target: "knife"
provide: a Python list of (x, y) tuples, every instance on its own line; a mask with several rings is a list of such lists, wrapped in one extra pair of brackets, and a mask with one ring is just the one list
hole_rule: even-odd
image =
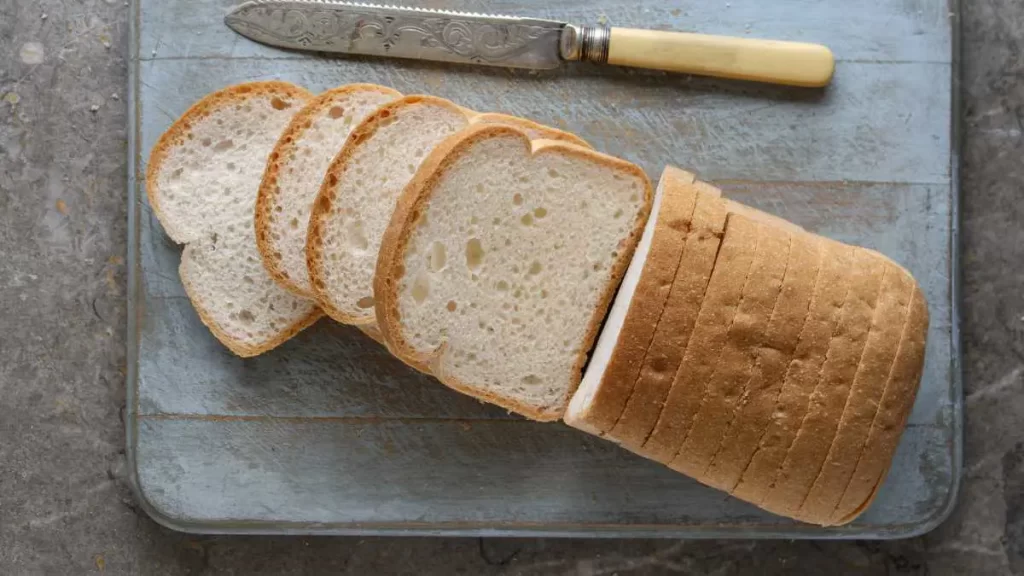
[(834, 56), (826, 46), (813, 44), (637, 29), (582, 26), (548, 20), (345, 2), (333, 0), (250, 0), (232, 9), (225, 17), (225, 24), (238, 33), (258, 42), (285, 48), (336, 53), (394, 57), (534, 69), (552, 69), (567, 61), (584, 61), (803, 87), (823, 87), (830, 82), (834, 69)]

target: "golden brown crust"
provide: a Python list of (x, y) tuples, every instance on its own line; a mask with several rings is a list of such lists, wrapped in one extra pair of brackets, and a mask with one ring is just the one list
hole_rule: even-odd
[(855, 248), (852, 266), (848, 272), (851, 284), (816, 384), (810, 397), (808, 409), (773, 487), (761, 504), (764, 509), (791, 517), (797, 517), (800, 508), (823, 464), (834, 439), (858, 366), (861, 362), (868, 338), (885, 268), (884, 261), (871, 251)]
[[(180, 244), (187, 240), (161, 210), (158, 180), (161, 167), (172, 147), (183, 144), (188, 137), (192, 126), (225, 105), (232, 104), (252, 98), (270, 95), (280, 95), (287, 98), (305, 101), (313, 95), (302, 88), (285, 82), (268, 81), (237, 84), (210, 94), (194, 104), (180, 117), (171, 126), (158, 140), (151, 152), (147, 167), (146, 184), (148, 200), (153, 211), (170, 237)], [(277, 336), (256, 347), (240, 342), (224, 332), (213, 320), (210, 314), (196, 297), (195, 291), (186, 275), (181, 275), (183, 286), (202, 322), (209, 328), (216, 338), (238, 356), (251, 357), (275, 348), (318, 320), (322, 313), (315, 309), (309, 314), (280, 331)], [(187, 266), (188, 260), (188, 245), (182, 259), (181, 267)]]
[(734, 496), (757, 505), (761, 504), (771, 487), (806, 413), (810, 396), (818, 379), (818, 375), (825, 358), (849, 284), (849, 267), (852, 260), (853, 248), (824, 238), (819, 238), (821, 262), (807, 318), (801, 330), (794, 354), (788, 365), (779, 397), (768, 426), (763, 433), (752, 458), (733, 492)]
[(658, 216), (651, 239), (651, 245), (610, 359), (587, 407), (573, 416), (572, 426), (582, 424), (590, 433), (601, 434), (612, 429), (620, 417), (639, 375), (646, 351), (650, 345), (676, 275), (695, 203), (695, 193), (691, 185), (693, 178), (691, 174), (689, 181), (678, 179), (686, 176), (665, 174), (662, 178), (663, 191)]
[(801, 227), (780, 217), (740, 203), (735, 201), (726, 199), (729, 212), (740, 214), (750, 219), (782, 229), (794, 234), (799, 233), (806, 233), (806, 231)]
[(723, 439), (721, 449), (713, 459), (710, 467), (701, 480), (705, 484), (731, 493), (751, 459), (766, 428), (779, 397), (786, 371), (808, 314), (820, 263), (821, 244), (815, 236), (805, 233), (795, 233), (792, 237), (789, 261), (777, 304), (765, 333), (764, 345), (760, 350), (730, 429)]
[(194, 288), (186, 275), (180, 273), (180, 268), (187, 265), (183, 258), (179, 271), (183, 286), (197, 314), (202, 322), (218, 340), (236, 355), (242, 358), (254, 357), (277, 347), (290, 339), (300, 332), (316, 323), (323, 315), (322, 311), (314, 307), (309, 314), (297, 320), (280, 331), (271, 339), (258, 346), (252, 346), (245, 344), (230, 336), (219, 327), (198, 298)]
[(881, 255), (876, 256), (884, 262), (884, 275), (880, 294), (866, 345), (833, 441), (823, 465), (798, 513), (798, 518), (817, 524), (828, 524), (845, 488), (853, 474), (883, 393), (888, 375), (892, 368), (906, 320), (913, 291), (913, 284), (909, 277)]
[[(381, 345), (387, 348), (387, 344), (375, 321), (373, 323), (355, 326), (358, 330), (371, 339)], [(425, 374), (431, 375), (432, 373), (429, 366), (413, 363), (400, 359), (408, 366), (416, 370)]]
[[(411, 346), (402, 333), (398, 305), (400, 281), (404, 273), (403, 258), (411, 235), (423, 209), (444, 173), (477, 141), (489, 138), (512, 135), (521, 138), (526, 153), (534, 156), (549, 153), (559, 153), (577, 156), (631, 173), (645, 182), (645, 208), (637, 217), (627, 245), (612, 267), (611, 278), (591, 317), (579, 356), (573, 366), (570, 381), (578, 384), (582, 368), (615, 291), (630, 260), (651, 207), (651, 187), (641, 169), (625, 161), (567, 143), (554, 141), (534, 141), (532, 145), (526, 132), (512, 126), (483, 124), (469, 127), (443, 141), (428, 156), (401, 196), (383, 239), (374, 280), (375, 308), (381, 332), (391, 352), (407, 361), (431, 366), (436, 376), (449, 387), (539, 421), (558, 420), (564, 411), (564, 406), (537, 408), (475, 388), (443, 372), (440, 361), (444, 353), (444, 346), (431, 353), (420, 353)], [(569, 390), (565, 402), (574, 390)]]
[(830, 520), (831, 525), (842, 525), (850, 522), (866, 509), (874, 499), (885, 478), (914, 403), (923, 369), (929, 318), (927, 302), (919, 286), (915, 282), (907, 319), (902, 333), (898, 350), (880, 402), (854, 472)]
[(757, 223), (758, 235), (751, 268), (732, 322), (726, 332), (725, 346), (717, 359), (715, 369), (706, 386), (706, 390), (690, 432), (670, 467), (703, 482), (707, 470), (721, 446), (721, 442), (733, 421), (736, 409), (754, 365), (758, 350), (764, 346), (768, 324), (776, 306), (785, 274), (791, 245), (791, 233), (773, 224)]
[(257, 196), (254, 221), (257, 245), (265, 267), (273, 279), (284, 288), (296, 295), (309, 298), (313, 295), (289, 277), (281, 265), (281, 257), (275, 245), (270, 226), (273, 215), (273, 207), (279, 191), (278, 180), (281, 169), (292, 159), (296, 151), (297, 143), (316, 120), (340, 98), (358, 92), (374, 92), (400, 98), (402, 94), (390, 88), (373, 84), (356, 83), (342, 86), (321, 93), (307, 103), (295, 116), (282, 134), (269, 157)]
[(386, 343), (376, 323), (356, 326), (358, 330), (376, 342), (386, 347)]
[(585, 148), (593, 148), (590, 144), (574, 134), (537, 123), (533, 121), (518, 117), (499, 113), (481, 113), (473, 116), (471, 122), (475, 124), (502, 124), (520, 128), (530, 133), (531, 139), (540, 139), (564, 142)]
[(382, 106), (356, 127), (328, 169), (312, 210), (307, 235), (307, 262), (314, 298), (330, 317), (341, 323), (359, 326), (374, 322), (375, 311), (371, 309), (359, 314), (353, 314), (340, 308), (333, 300), (324, 275), (323, 227), (330, 216), (331, 208), (341, 201), (337, 196), (337, 183), (343, 178), (351, 159), (360, 145), (374, 135), (384, 123), (407, 107), (425, 104), (444, 108), (464, 114), (468, 126), (480, 124), (513, 125), (545, 138), (574, 142), (589, 147), (585, 142), (573, 135), (520, 118), (494, 113), (480, 114), (457, 105), (445, 99), (426, 95), (409, 95)]
[(657, 422), (641, 453), (657, 461), (667, 464), (671, 463), (690, 432), (718, 359), (725, 345), (726, 334), (740, 302), (742, 291), (750, 272), (758, 236), (758, 224), (739, 215), (729, 214), (720, 248), (692, 334)]
[(658, 419), (692, 333), (714, 267), (726, 221), (725, 205), (718, 198), (713, 189), (708, 194), (698, 181), (691, 186), (695, 196), (695, 204), (691, 220), (691, 230), (687, 236), (675, 278), (654, 336), (645, 356), (644, 362), (634, 389), (619, 420), (608, 435), (610, 439), (631, 450), (640, 453)]

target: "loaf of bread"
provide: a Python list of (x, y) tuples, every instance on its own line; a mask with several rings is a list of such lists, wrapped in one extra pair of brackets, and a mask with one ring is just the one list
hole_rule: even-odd
[(570, 143), (533, 139), (523, 129), (499, 125), (479, 125), (460, 131), (436, 147), (403, 194), (383, 239), (373, 285), (378, 324), (392, 352), (411, 363), (426, 365), (439, 380), (456, 389), (538, 420), (560, 419), (570, 396), (579, 384), (581, 370), (642, 231), (651, 206), (651, 185), (639, 167)]
[[(815, 236), (791, 224), (720, 198), (720, 194), (683, 171), (665, 170), (653, 215), (582, 382), (564, 418), (570, 425), (600, 435), (642, 455), (777, 514), (825, 526), (850, 522), (869, 505), (883, 480), (914, 399), (923, 363), (928, 308), (917, 284), (905, 270), (878, 253)], [(674, 267), (676, 273), (667, 286), (665, 269)]]
[(151, 153), (147, 168), (146, 186), (150, 205), (168, 235), (176, 242), (185, 245), (179, 271), (185, 290), (201, 319), (222, 343), (239, 356), (253, 356), (272, 349), (317, 320), (321, 314), (312, 300), (297, 296), (278, 285), (264, 267), (256, 243), (253, 214), (261, 179), (272, 150), (294, 115), (312, 96), (303, 89), (285, 82), (259, 82), (235, 85), (210, 95), (197, 102), (161, 136)]
[(633, 164), (595, 152), (571, 134), (509, 116), (471, 112), (449, 101), (427, 96), (409, 96), (375, 85), (348, 85), (315, 97), (281, 81), (237, 85), (200, 100), (161, 137), (150, 156), (146, 183), (151, 206), (170, 237), (185, 246), (180, 269), (183, 284), (201, 319), (226, 346), (243, 357), (271, 349), (319, 318), (319, 305), (337, 320), (357, 326), (413, 367), (433, 374), (450, 387), (537, 420), (565, 422), (776, 514), (824, 526), (848, 524), (869, 506), (888, 472), (921, 378), (928, 321), (927, 302), (911, 274), (881, 254), (814, 235), (791, 223), (723, 198), (720, 190), (675, 167), (666, 168), (654, 194), (644, 173)]
[(307, 240), (307, 256), (313, 291), (321, 307), (335, 320), (373, 330), (375, 319), (373, 277), (382, 238), (400, 195), (426, 158), (442, 140), (471, 125), (498, 123), (518, 126), (535, 138), (562, 140), (585, 146), (582, 140), (572, 135), (525, 120), (501, 114), (477, 114), (441, 98), (415, 95), (404, 97), (378, 109), (353, 130), (351, 135), (328, 169), (311, 217)]

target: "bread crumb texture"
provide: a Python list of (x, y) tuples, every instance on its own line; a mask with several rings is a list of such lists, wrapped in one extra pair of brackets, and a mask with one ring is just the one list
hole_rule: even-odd
[(312, 302), (295, 296), (278, 286), (265, 270), (257, 248), (253, 220), (254, 206), (267, 159), (283, 129), (310, 95), (297, 86), (281, 82), (259, 82), (234, 86), (207, 96), (192, 107), (160, 138), (151, 155), (147, 175), (147, 193), (155, 213), (171, 238), (186, 245), (180, 268), (183, 285), (204, 323), (228, 347), (241, 356), (256, 355), (279, 344), (316, 320), (318, 312)]
[(439, 369), (447, 377), (472, 387), (478, 396), (503, 398), (506, 405), (525, 405), (541, 413), (560, 415), (578, 382), (583, 356), (588, 352), (599, 322), (637, 240), (650, 204), (650, 185), (638, 168), (577, 148), (553, 147), (531, 154), (525, 135), (507, 130), (476, 139), (455, 154), (429, 193), (410, 232), (402, 260), (404, 272), (398, 283), (398, 308), (403, 338), (418, 352), (431, 353), (444, 347)]

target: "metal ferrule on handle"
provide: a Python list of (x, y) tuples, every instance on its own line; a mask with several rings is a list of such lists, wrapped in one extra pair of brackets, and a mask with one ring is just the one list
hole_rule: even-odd
[(561, 56), (565, 61), (581, 61), (601, 63), (607, 63), (609, 54), (610, 42), (610, 28), (601, 26), (594, 27), (584, 26), (576, 26), (571, 24), (566, 26), (563, 32), (560, 46)]

